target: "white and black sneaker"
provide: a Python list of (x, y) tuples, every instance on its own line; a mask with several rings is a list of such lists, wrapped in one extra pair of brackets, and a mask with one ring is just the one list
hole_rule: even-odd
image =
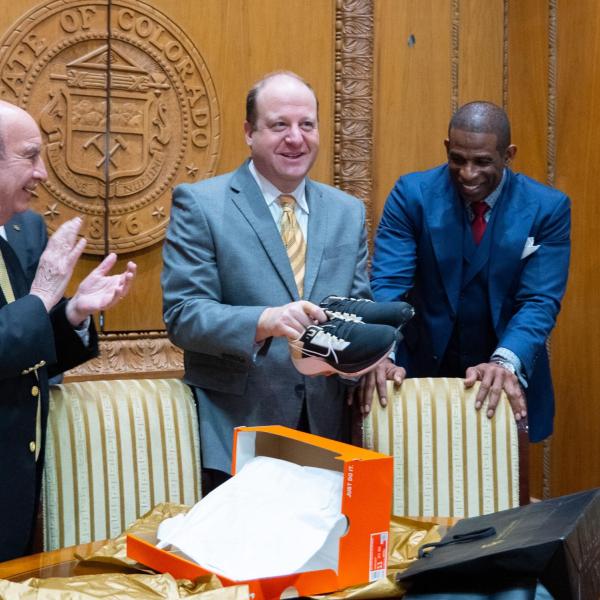
[(399, 329), (414, 316), (415, 312), (413, 307), (409, 304), (404, 302), (376, 302), (366, 299), (359, 299), (330, 295), (321, 301), (319, 305), (330, 319), (340, 318), (345, 320), (358, 321), (371, 324), (387, 325)]
[(359, 376), (373, 369), (388, 356), (394, 348), (397, 337), (397, 331), (394, 327), (387, 325), (370, 324), (341, 318), (334, 318), (326, 322), (309, 326), (299, 338), (289, 342), (291, 358), (297, 370), (306, 375), (323, 375), (340, 374), (346, 376)]

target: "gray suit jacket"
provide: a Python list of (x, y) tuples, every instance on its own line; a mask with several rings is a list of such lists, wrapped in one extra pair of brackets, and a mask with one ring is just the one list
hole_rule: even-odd
[[(286, 339), (274, 339), (267, 353), (257, 355), (254, 341), (257, 322), (265, 308), (285, 304), (299, 299), (291, 267), (276, 224), (252, 175), (245, 163), (235, 172), (175, 189), (170, 223), (164, 249), (164, 268), (162, 276), (164, 318), (171, 340), (184, 350), (185, 381), (197, 387), (203, 466), (230, 471), (233, 427), (276, 424), (294, 427), (298, 424), (304, 400), (307, 404), (310, 431), (316, 434), (339, 439), (346, 434), (345, 385), (336, 377), (303, 377), (291, 364)], [(330, 294), (359, 297), (371, 297), (366, 273), (367, 249), (364, 206), (362, 202), (332, 187), (307, 180), (306, 193), (309, 211), (304, 299), (317, 303)]]

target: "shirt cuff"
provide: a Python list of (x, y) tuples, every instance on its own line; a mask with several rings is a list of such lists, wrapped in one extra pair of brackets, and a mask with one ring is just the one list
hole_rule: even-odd
[(91, 319), (89, 315), (85, 320), (74, 328), (74, 330), (77, 334), (85, 347), (89, 347), (89, 343), (90, 339), (89, 330)]
[(528, 387), (527, 381), (523, 372), (521, 362), (519, 358), (515, 353), (508, 349), (503, 347), (498, 347), (494, 352), (491, 358), (491, 362), (495, 362), (503, 366), (509, 365), (508, 369), (512, 371), (517, 377), (524, 389)]
[(260, 342), (254, 342), (253, 345), (252, 358), (252, 362), (255, 363), (257, 358), (258, 354), (263, 347), (265, 343), (265, 340), (264, 340)]

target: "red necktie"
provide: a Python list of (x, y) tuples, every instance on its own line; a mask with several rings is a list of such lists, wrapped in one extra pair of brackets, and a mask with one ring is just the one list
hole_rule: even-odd
[(489, 209), (489, 206), (483, 201), (471, 202), (471, 208), (474, 214), (474, 218), (471, 224), (473, 237), (476, 245), (478, 246), (484, 234), (487, 224), (485, 219), (485, 215)]

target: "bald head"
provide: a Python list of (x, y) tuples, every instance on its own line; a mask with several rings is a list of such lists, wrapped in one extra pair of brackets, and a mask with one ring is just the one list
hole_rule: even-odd
[(31, 197), (39, 183), (47, 179), (47, 173), (41, 156), (42, 146), (41, 134), (36, 122), (26, 111), (14, 105), (4, 101), (0, 101), (0, 224), (6, 223), (14, 214), (23, 212), (29, 208)]
[(495, 134), (497, 141), (497, 150), (502, 153), (511, 145), (511, 136), (510, 123), (506, 112), (500, 107), (490, 102), (480, 101), (476, 101), (464, 105), (458, 109), (451, 119), (448, 130), (450, 138), (450, 131), (453, 129), (474, 133), (480, 133)]
[(255, 129), (258, 116), (257, 101), (259, 94), (264, 87), (270, 82), (277, 79), (287, 78), (299, 82), (307, 88), (311, 92), (315, 99), (318, 114), (318, 101), (312, 86), (301, 77), (292, 71), (281, 70), (269, 73), (256, 82), (249, 91), (246, 98), (246, 121)]
[(19, 107), (4, 100), (0, 100), (0, 159), (6, 158), (6, 138), (7, 130), (15, 120), (24, 120), (34, 122), (32, 117), (25, 111)]
[(292, 193), (300, 184), (316, 160), (319, 148), (318, 109), (314, 92), (299, 76), (288, 72), (280, 72), (267, 76), (254, 86), (248, 96), (248, 115), (244, 125), (244, 132), (254, 166), (259, 174), (270, 182), (282, 193)]

